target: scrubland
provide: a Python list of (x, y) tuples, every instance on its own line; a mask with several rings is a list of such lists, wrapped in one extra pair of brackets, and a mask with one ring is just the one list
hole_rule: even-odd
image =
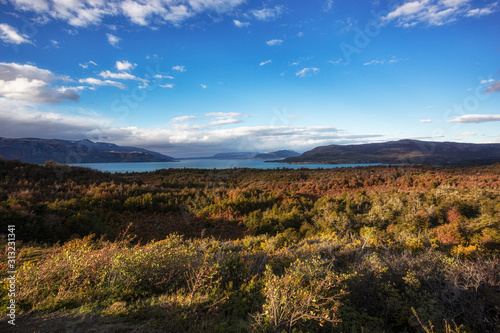
[[(500, 325), (500, 165), (476, 167), (386, 166), (312, 170), (302, 169), (161, 170), (148, 173), (112, 174), (48, 163), (43, 166), (0, 160), (0, 233), (6, 233), (7, 225), (16, 225), (17, 275), (17, 325), (13, 329), (2, 322), (2, 328), (28, 332), (36, 322), (44, 331), (75, 331), (228, 332), (499, 332)], [(0, 293), (0, 311), (4, 322), (8, 288), (5, 278)], [(7, 264), (2, 260), (2, 277), (6, 276)]]

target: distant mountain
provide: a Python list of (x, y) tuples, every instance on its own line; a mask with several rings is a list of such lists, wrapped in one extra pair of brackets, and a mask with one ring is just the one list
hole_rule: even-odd
[(211, 159), (249, 159), (255, 156), (256, 152), (231, 152), (229, 153), (219, 153), (212, 156)]
[(141, 148), (120, 146), (110, 143), (94, 142), (87, 140), (74, 141), (53, 139), (25, 138), (20, 139), (0, 138), (0, 155), (5, 159), (18, 159), (24, 162), (37, 163), (43, 163), (50, 160), (60, 163), (100, 163), (123, 162), (172, 162), (176, 160), (172, 157)]
[(278, 162), (293, 163), (312, 163), (335, 164), (374, 163), (395, 164), (423, 164), (446, 165), (465, 165), (492, 164), (500, 161), (500, 144), (479, 144), (448, 142), (433, 142), (414, 140), (402, 140), (383, 143), (364, 144), (356, 145), (331, 145), (318, 147), (304, 153), (300, 156), (287, 158)]
[(301, 156), (299, 155), (302, 155), (292, 150), (279, 150), (271, 152), (256, 154), (258, 155), (253, 156), (254, 159), (276, 159)]

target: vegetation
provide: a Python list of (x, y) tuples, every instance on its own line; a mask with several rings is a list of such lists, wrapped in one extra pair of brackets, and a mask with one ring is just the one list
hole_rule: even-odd
[[(92, 325), (101, 332), (112, 325), (124, 331), (211, 332), (495, 332), (500, 330), (500, 165), (456, 168), (421, 166), (386, 166), (311, 170), (304, 169), (163, 170), (148, 173), (112, 174), (48, 163), (42, 166), (0, 159), (0, 231), (5, 234), (9, 224), (16, 224), (18, 261), (16, 302), (22, 315), (17, 324), (29, 323), (41, 316), (59, 314), (61, 319), (82, 318), (73, 325)], [(0, 312), (6, 313), (8, 285), (5, 280), (0, 293)], [(8, 267), (4, 259), (1, 270), (4, 277)]]

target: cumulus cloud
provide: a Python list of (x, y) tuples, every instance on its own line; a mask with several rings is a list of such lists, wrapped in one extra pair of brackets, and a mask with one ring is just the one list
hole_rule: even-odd
[(2, 23), (1, 25), (0, 23), (0, 38), (4, 43), (11, 44), (22, 44), (24, 43), (33, 44), (29, 39), (27, 35), (20, 33), (13, 27), (7, 24)]
[(259, 66), (263, 66), (272, 62), (272, 60), (270, 59), (265, 61), (264, 61), (259, 64)]
[(112, 17), (124, 17), (134, 24), (145, 26), (152, 24), (162, 24), (169, 23), (174, 25), (178, 25), (192, 17), (204, 13), (214, 12), (221, 14), (229, 13), (246, 1), (242, 0), (189, 0), (165, 1), (120, 0), (108, 1), (99, 0), (77, 1), (37, 0), (38, 1), (15, 0), (11, 0), (17, 10), (36, 13), (43, 21), (58, 20), (66, 21), (69, 24), (76, 27), (83, 27), (100, 24), (104, 19)]
[(107, 37), (108, 43), (114, 47), (118, 47), (118, 45), (121, 39), (118, 37), (109, 33), (107, 33), (106, 35)]
[(137, 66), (137, 64), (133, 64), (128, 61), (116, 61), (116, 66), (117, 70), (122, 71), (129, 71), (133, 69)]
[(279, 39), (273, 39), (268, 41), (265, 43), (269, 46), (278, 46), (282, 44), (283, 42), (283, 40)]
[(309, 68), (304, 68), (301, 70), (296, 72), (296, 76), (301, 77), (305, 77), (318, 74), (320, 69), (319, 68), (311, 67)]
[(172, 118), (170, 122), (174, 123), (179, 122), (184, 122), (194, 120), (196, 119), (196, 116), (179, 116), (179, 117)]
[(241, 28), (245, 28), (249, 26), (250, 24), (250, 22), (242, 22), (238, 20), (234, 19), (233, 22), (235, 26)]
[(245, 0), (189, 0), (188, 2), (192, 9), (197, 12), (212, 11), (219, 13), (225, 13), (230, 11), (245, 2)]
[(257, 10), (254, 10), (250, 11), (250, 15), (254, 17), (256, 19), (262, 21), (270, 21), (274, 20), (280, 16), (284, 11), (284, 7), (280, 5), (278, 5), (273, 8), (265, 8)]
[(112, 86), (117, 87), (121, 89), (127, 89), (127, 86), (126, 86), (122, 83), (110, 80), (102, 80), (94, 78), (86, 78), (84, 79), (80, 79), (79, 82), (82, 83), (88, 84), (95, 87), (96, 86)]
[(2, 63), (0, 65), (0, 97), (5, 97), (10, 99), (44, 103), (58, 103), (65, 99), (72, 101), (79, 101), (79, 96), (73, 88), (53, 85), (52, 83), (56, 81), (68, 81), (69, 77), (57, 75), (48, 70), (42, 69), (32, 65), (23, 65), (15, 63)]
[(446, 24), (468, 17), (478, 17), (491, 14), (496, 11), (498, 4), (497, 2), (484, 7), (473, 8), (470, 0), (416, 0), (407, 2), (397, 7), (383, 18), (387, 21), (394, 21), (400, 26), (408, 28), (420, 24), (424, 24), (428, 26), (440, 26)]
[(166, 75), (156, 74), (152, 77), (155, 79), (174, 79), (174, 77), (169, 75)]
[(174, 84), (170, 83), (166, 83), (168, 84), (159, 84), (160, 87), (165, 88), (173, 88), (174, 86)]
[(175, 66), (174, 67), (173, 65), (172, 70), (181, 72), (185, 72), (186, 70), (185, 66), (181, 66), (177, 65)]
[(452, 120), (447, 121), (447, 122), (454, 123), (478, 123), (491, 122), (495, 122), (500, 121), (500, 114), (493, 115), (489, 114), (470, 114), (466, 115), (460, 116)]
[(16, 101), (0, 97), (0, 133), (6, 137), (38, 137), (43, 138), (78, 139), (89, 138), (88, 133), (97, 129), (109, 126), (110, 121), (94, 113), (90, 112), (84, 113), (68, 114), (56, 112), (48, 112), (40, 110), (38, 108), (20, 103)]
[(112, 120), (94, 112), (79, 108), (71, 114), (59, 112), (46, 112), (16, 103), (11, 100), (0, 97), (0, 133), (7, 137), (31, 137), (73, 139), (89, 139), (115, 143), (121, 145), (144, 147), (177, 157), (200, 156), (209, 156), (215, 153), (231, 151), (247, 151), (251, 149), (257, 151), (269, 151), (279, 149), (307, 150), (317, 146), (338, 143), (362, 143), (381, 136), (377, 134), (350, 134), (336, 128), (327, 126), (253, 126), (227, 127), (222, 125), (235, 124), (244, 114), (233, 112), (220, 112), (208, 113), (202, 117), (213, 124), (198, 125), (188, 123), (199, 118), (190, 115), (173, 118), (168, 126), (156, 128), (122, 127), (115, 127)]
[(104, 78), (109, 78), (121, 80), (132, 80), (144, 82), (148, 81), (138, 77), (137, 77), (129, 73), (124, 72), (116, 73), (111, 72), (108, 70), (100, 72), (98, 75)]

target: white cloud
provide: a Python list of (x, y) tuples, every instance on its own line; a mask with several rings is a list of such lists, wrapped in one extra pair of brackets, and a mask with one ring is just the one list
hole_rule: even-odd
[(2, 23), (1, 25), (0, 23), (0, 39), (4, 42), (10, 44), (16, 44), (18, 45), (23, 43), (34, 44), (30, 41), (28, 36), (24, 34), (20, 34), (15, 28), (7, 24)]
[(494, 82), (496, 80), (492, 79), (484, 79), (486, 80), (481, 80), (480, 83), (482, 85), (488, 83)]
[(430, 119), (421, 119), (420, 122), (423, 123), (431, 123), (434, 121)]
[(250, 24), (250, 22), (242, 22), (238, 20), (234, 19), (233, 22), (235, 26), (241, 28), (245, 28), (249, 26)]
[(268, 41), (265, 43), (269, 46), (278, 46), (282, 44), (283, 42), (283, 40), (279, 39), (273, 39)]
[(197, 12), (212, 11), (219, 13), (223, 13), (228, 12), (245, 2), (245, 0), (189, 0), (188, 2), (192, 9)]
[(495, 8), (497, 3), (493, 3), (495, 4), (488, 6), (490, 7), (478, 8), (472, 9), (467, 12), (466, 16), (469, 17), (479, 17), (491, 14), (495, 12)]
[(174, 67), (173, 65), (172, 70), (181, 72), (185, 72), (186, 70), (185, 66), (181, 66), (177, 65), (175, 66)]
[(149, 24), (148, 19), (155, 13), (166, 15), (166, 9), (158, 2), (153, 1), (149, 3), (148, 2), (144, 3), (145, 4), (129, 0), (127, 0), (120, 3), (120, 7), (124, 15), (126, 16), (134, 23), (145, 26)]
[(209, 113), (205, 116), (212, 124), (199, 125), (187, 123), (198, 118), (194, 116), (182, 116), (172, 119), (169, 126), (152, 129), (133, 127), (114, 127), (111, 119), (107, 119), (91, 110), (75, 110), (71, 113), (51, 112), (43, 112), (24, 105), (14, 104), (7, 99), (0, 97), (0, 133), (6, 137), (31, 137), (73, 139), (88, 139), (115, 143), (121, 145), (143, 147), (177, 157), (200, 156), (209, 156), (215, 153), (253, 149), (257, 151), (270, 151), (278, 149), (287, 149), (306, 150), (322, 145), (327, 145), (335, 143), (362, 143), (381, 136), (377, 134), (349, 134), (334, 127), (320, 126), (254, 126), (226, 127), (221, 125), (236, 124), (237, 118), (246, 116), (235, 112), (223, 113), (225, 112)]
[(203, 89), (206, 89), (207, 87), (207, 85), (203, 84), (201, 84), (201, 88)]
[(474, 132), (462, 132), (464, 133), (460, 133), (456, 135), (458, 137), (471, 136), (475, 136), (478, 134)]
[(96, 65), (98, 64), (93, 61), (89, 61), (82, 64), (83, 63), (81, 63), (78, 65), (85, 69), (89, 67), (89, 65), (91, 65), (98, 66)]
[(500, 121), (500, 114), (493, 115), (487, 114), (470, 114), (466, 115), (460, 116), (452, 120), (447, 121), (447, 122), (454, 123), (478, 123), (491, 122), (495, 122)]
[(106, 35), (109, 43), (110, 44), (114, 47), (118, 47), (118, 45), (121, 39), (118, 37), (109, 33), (107, 33)]
[(319, 70), (320, 70), (319, 68), (311, 67), (309, 68), (305, 68), (297, 72), (296, 71), (296, 76), (301, 77), (305, 77), (318, 74)]
[(143, 79), (135, 76), (129, 73), (124, 72), (116, 73), (111, 72), (108, 70), (100, 72), (98, 75), (104, 78), (109, 78), (121, 80), (134, 80), (143, 82), (147, 82), (148, 81)]
[(272, 62), (272, 60), (270, 59), (265, 61), (264, 61), (259, 64), (259, 66), (263, 66)]
[(208, 127), (224, 125), (234, 124), (242, 122), (239, 118), (242, 117), (248, 117), (248, 115), (245, 115), (241, 113), (233, 112), (214, 112), (212, 113), (206, 113), (205, 116), (211, 118), (210, 122), (206, 124), (201, 126), (202, 127)]
[(94, 0), (79, 1), (75, 0), (10, 0), (18, 10), (36, 13), (39, 18), (45, 22), (52, 20), (62, 20), (75, 27), (84, 27), (92, 25), (99, 25), (106, 18), (124, 17), (134, 24), (145, 26), (169, 23), (175, 25), (179, 25), (184, 21), (196, 15), (213, 12), (220, 14), (230, 13), (236, 8), (245, 2), (245, 0), (153, 0), (149, 1), (141, 0), (116, 0), (112, 1)]
[(124, 62), (118, 61), (116, 61), (116, 66), (117, 70), (122, 71), (129, 71), (133, 69), (137, 66), (137, 64), (133, 64), (128, 61), (122, 61)]
[(323, 11), (328, 12), (332, 10), (334, 5), (334, 0), (326, 0), (323, 6)]
[(58, 103), (65, 99), (72, 101), (79, 101), (79, 96), (74, 89), (70, 87), (56, 86), (50, 84), (55, 81), (68, 81), (69, 77), (56, 75), (49, 70), (41, 69), (32, 65), (23, 65), (15, 63), (1, 63), (0, 65), (0, 97), (4, 97), (15, 100), (22, 100), (31, 102), (48, 103)]
[(174, 77), (173, 76), (165, 75), (155, 74), (153, 77), (153, 78), (158, 79), (174, 79)]
[(280, 16), (284, 11), (284, 7), (280, 5), (278, 5), (273, 8), (265, 8), (257, 10), (253, 10), (249, 13), (256, 19), (262, 21), (269, 21), (274, 20)]
[[(42, 111), (35, 107), (29, 105), (25, 105), (0, 97), (0, 133), (6, 137), (35, 137), (51, 139), (55, 138), (66, 139), (78, 139), (89, 138), (88, 133), (97, 129), (109, 126), (109, 121), (98, 115), (92, 112), (69, 114), (63, 113)], [(73, 161), (68, 160), (68, 162), (77, 162)]]
[(243, 114), (242, 113), (232, 112), (214, 112), (210, 113), (206, 113), (205, 116), (212, 117), (226, 117), (231, 118), (243, 116)]
[(127, 89), (127, 86), (126, 86), (122, 83), (110, 80), (101, 80), (94, 78), (87, 78), (83, 79), (80, 79), (79, 82), (82, 83), (88, 84), (94, 86), (113, 86), (117, 87), (121, 89)]
[(181, 22), (195, 15), (187, 6), (183, 5), (178, 5), (176, 6), (171, 6), (169, 9), (168, 13), (164, 14), (162, 18), (165, 22), (169, 22), (173, 24), (175, 26), (179, 26)]
[(481, 8), (472, 8), (471, 0), (415, 0), (400, 5), (383, 18), (387, 21), (396, 21), (398, 26), (406, 27), (406, 28), (415, 26), (419, 24), (424, 24), (430, 26), (438, 26), (450, 23), (468, 17), (478, 17), (491, 14), (496, 11), (497, 6), (497, 2)]
[(168, 83), (166, 84), (162, 84), (164, 85), (160, 84), (159, 86), (163, 88), (173, 88), (174, 86), (174, 84)]
[[(498, 81), (488, 86), (488, 88), (484, 92), (488, 94), (494, 92), (499, 92), (500, 90), (500, 81)], [(490, 82), (489, 80), (488, 82)]]
[(370, 65), (380, 65), (397, 63), (401, 61), (401, 60), (395, 57), (391, 58), (393, 59), (387, 60), (377, 60), (375, 59), (365, 63), (363, 65), (367, 66)]
[(341, 58), (340, 58), (336, 60), (329, 60), (328, 63), (334, 64), (336, 65), (341, 63), (343, 59)]
[(179, 117), (172, 118), (170, 122), (174, 123), (179, 122), (184, 122), (194, 120), (198, 117), (194, 116), (179, 116)]

